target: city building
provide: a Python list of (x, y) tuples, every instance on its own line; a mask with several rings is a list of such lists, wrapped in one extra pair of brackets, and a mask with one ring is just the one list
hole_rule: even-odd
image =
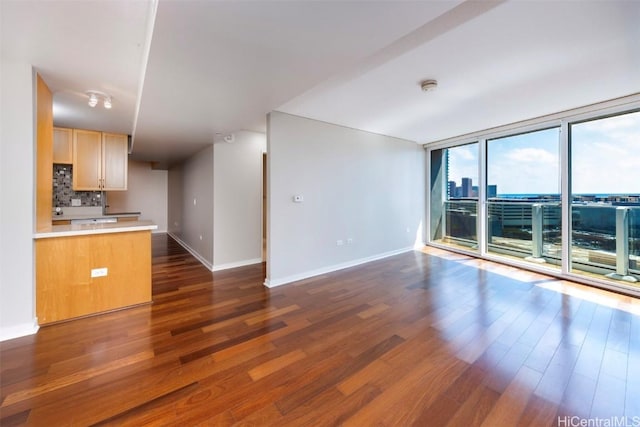
[(458, 194), (458, 188), (455, 181), (449, 181), (448, 184), (448, 194), (450, 198), (454, 198), (459, 197)]
[(471, 178), (463, 177), (461, 181), (462, 181), (461, 186), (461, 197), (465, 198), (469, 198), (474, 197), (473, 190), (472, 180)]
[(487, 198), (493, 198), (497, 197), (497, 185), (488, 185), (487, 188)]

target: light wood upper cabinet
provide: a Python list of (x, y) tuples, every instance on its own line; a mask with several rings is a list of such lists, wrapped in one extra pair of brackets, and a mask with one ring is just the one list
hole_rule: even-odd
[(127, 189), (128, 158), (128, 140), (127, 135), (105, 133), (93, 131), (73, 129), (73, 191), (115, 191)]
[(127, 190), (128, 161), (128, 139), (127, 135), (120, 134), (102, 133), (102, 162), (103, 190), (107, 191), (120, 190)]
[(73, 129), (53, 127), (53, 164), (73, 164)]
[(102, 188), (102, 153), (102, 132), (74, 129), (73, 132), (73, 168), (72, 185), (74, 191), (100, 191)]

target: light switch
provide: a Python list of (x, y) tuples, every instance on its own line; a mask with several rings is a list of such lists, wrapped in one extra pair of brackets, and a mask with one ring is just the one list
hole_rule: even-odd
[(108, 275), (108, 268), (104, 267), (105, 268), (96, 268), (91, 270), (91, 277), (93, 278), (100, 277), (104, 277)]

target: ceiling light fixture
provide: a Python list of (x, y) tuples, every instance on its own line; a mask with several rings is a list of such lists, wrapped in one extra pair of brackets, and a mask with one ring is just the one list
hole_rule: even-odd
[(420, 83), (420, 86), (423, 92), (433, 91), (437, 88), (438, 84), (437, 80), (431, 79), (427, 79), (429, 80), (425, 80)]
[(112, 100), (111, 96), (103, 92), (91, 90), (86, 92), (86, 93), (89, 98), (88, 105), (93, 108), (97, 105), (100, 99), (104, 100), (103, 101), (103, 105), (105, 109), (112, 109)]
[(91, 93), (89, 96), (89, 98), (88, 105), (93, 108), (94, 107), (97, 105), (98, 101), (97, 97), (95, 93)]

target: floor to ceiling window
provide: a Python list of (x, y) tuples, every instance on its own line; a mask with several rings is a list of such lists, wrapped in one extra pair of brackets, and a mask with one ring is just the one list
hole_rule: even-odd
[(476, 134), (478, 142), (470, 143), (452, 141), (427, 148), (429, 163), (429, 242), (481, 256), (538, 269), (608, 287), (621, 288), (640, 294), (640, 110), (640, 96), (618, 108), (610, 105), (597, 111), (596, 106), (573, 113), (559, 114), (552, 119), (528, 122), (526, 129), (510, 125), (510, 131), (500, 130)]
[(450, 246), (466, 248), (474, 251), (478, 251), (478, 239), (477, 235), (478, 219), (478, 171), (479, 163), (478, 143), (464, 145), (431, 151), (431, 177), (430, 196), (431, 240)]
[(638, 223), (640, 206), (640, 112), (636, 112), (570, 124), (571, 170), (571, 215), (572, 221), (570, 255), (572, 271), (586, 274), (605, 275), (609, 278), (633, 282), (640, 277), (640, 232)]
[(559, 127), (547, 129), (487, 140), (487, 251), (504, 256), (522, 258), (531, 262), (560, 265), (561, 247), (561, 220)]

